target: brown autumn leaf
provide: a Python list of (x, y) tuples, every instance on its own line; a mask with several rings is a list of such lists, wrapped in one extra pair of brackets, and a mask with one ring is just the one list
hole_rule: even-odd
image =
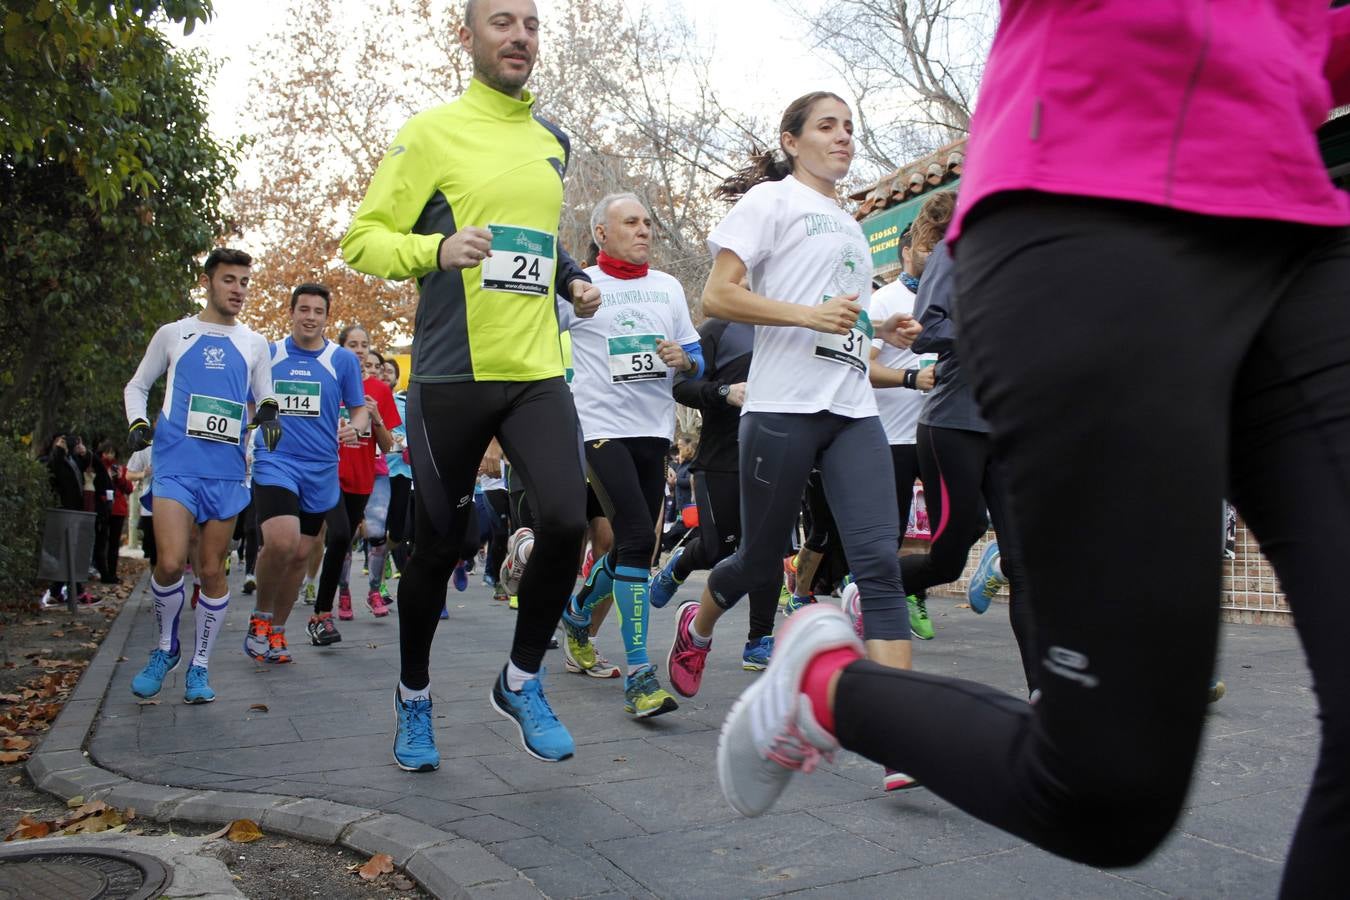
[(18, 703), (23, 699), (20, 695), (5, 693), (0, 695), (0, 702), (7, 703)]
[(32, 747), (32, 743), (27, 738), (19, 736), (9, 736), (0, 740), (0, 746), (5, 750), (27, 750)]
[(67, 835), (101, 833), (125, 824), (120, 812), (114, 808), (108, 807), (71, 823), (62, 829), (62, 834)]
[(45, 669), (56, 669), (74, 667), (84, 667), (88, 662), (68, 659), (35, 659), (34, 664)]
[(50, 637), (55, 638), (62, 638), (65, 636), (65, 632), (61, 630), (57, 630), (50, 633)]
[(76, 809), (83, 805), (85, 801), (84, 794), (76, 795), (67, 800), (67, 808), (72, 809)]
[(30, 754), (25, 751), (0, 751), (0, 764), (11, 764), (21, 762), (27, 759)]
[(249, 843), (262, 838), (263, 834), (256, 822), (248, 819), (240, 819), (232, 822), (225, 836), (233, 843)]
[(159, 701), (154, 699), (144, 699), (137, 702), (137, 706), (148, 706), (159, 705)]
[(252, 712), (254, 710), (264, 712), (268, 712), (269, 708), (267, 704), (259, 703), (251, 704), (249, 708)]
[(394, 871), (392, 857), (388, 854), (380, 853), (370, 858), (359, 870), (359, 875), (363, 880), (372, 881), (383, 875)]
[(25, 840), (41, 838), (50, 835), (53, 825), (49, 822), (40, 822), (26, 815), (19, 820), (18, 826), (5, 837), (5, 841)]
[(23, 775), (15, 775), (8, 780), (8, 784), (17, 784), (23, 781)]
[(415, 885), (411, 880), (404, 876), (400, 875), (395, 875), (391, 882), (391, 886), (395, 889), (401, 891), (410, 891), (414, 889)]

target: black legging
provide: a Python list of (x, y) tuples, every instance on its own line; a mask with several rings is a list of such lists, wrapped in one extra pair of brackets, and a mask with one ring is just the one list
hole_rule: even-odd
[(346, 556), (351, 551), (354, 531), (362, 520), (370, 494), (354, 494), (343, 491), (338, 504), (325, 515), (325, 523), (327, 527), (324, 554), (315, 606), (315, 615), (331, 612)]
[[(1319, 704), (1322, 743), (1311, 789), (1288, 855), (1282, 888), (1285, 898), (1338, 896), (1350, 879), (1350, 612), (1342, 590), (1350, 504), (1350, 229), (1218, 218), (1121, 202), (1020, 193), (976, 206), (956, 254), (962, 352), (1008, 482), (1041, 658), (1040, 701), (1033, 706), (980, 684), (853, 663), (838, 682), (835, 723), (843, 746), (909, 774), (960, 808), (1044, 849), (1093, 866), (1136, 865), (1164, 839), (1181, 810), (1199, 747), (1217, 646), (1221, 565), (1214, 546), (1214, 515), (1227, 489), (1287, 592)], [(1148, 578), (1123, 577), (1139, 568), (1137, 535), (1159, 531), (1164, 537), (1148, 556)], [(905, 716), (877, 716), (878, 709), (904, 709)]]
[(395, 564), (401, 571), (405, 565), (409, 552), (408, 544), (412, 538), (412, 529), (411, 525), (412, 509), (410, 501), (412, 492), (412, 479), (407, 476), (390, 476), (390, 500), (386, 523), (386, 536)]
[[(673, 569), (676, 578), (683, 582), (694, 570), (708, 570), (735, 551), (740, 539), (740, 507), (739, 474), (696, 470), (692, 473), (693, 495), (698, 511), (698, 526)], [(749, 618), (748, 642), (752, 643), (773, 633), (779, 588), (755, 589), (748, 594)]]
[(1008, 516), (1004, 490), (999, 478), (999, 467), (992, 455), (992, 442), (986, 433), (957, 429), (918, 425), (917, 452), (932, 532), (928, 553), (906, 554), (901, 557), (902, 580), (908, 593), (922, 595), (928, 588), (957, 581), (966, 565), (970, 548), (986, 533), (991, 516), (999, 542), (1000, 566), (1010, 581), (1010, 618), (1030, 692), (1038, 686), (1031, 609), (1024, 599), (1025, 580), (1014, 529), (1016, 523)]
[(483, 491), (483, 496), (490, 512), (489, 518), (490, 534), (486, 559), (486, 574), (496, 578), (504, 560), (509, 531), (508, 526), (509, 494), (505, 489), (492, 489)]
[(664, 489), (665, 457), (670, 441), (660, 437), (628, 437), (608, 440), (586, 441), (584, 450), (591, 477), (590, 482), (610, 522), (614, 537), (611, 560), (614, 567), (625, 566), (648, 570), (655, 542), (656, 519), (661, 506)]
[(535, 544), (521, 586), (510, 661), (528, 673), (538, 671), (574, 582), (585, 529), (585, 480), (575, 406), (565, 381), (561, 377), (534, 382), (473, 382), (434, 384), (413, 383), (408, 392), (408, 436), (416, 484), (416, 545), (402, 577), (399, 598), (402, 685), (414, 690), (427, 687), (430, 651), (451, 574), (459, 558), (469, 517), (478, 515), (471, 497), (479, 465), (492, 437), (497, 437), (512, 466), (512, 478), (523, 480), (534, 516)]
[[(892, 463), (896, 481), (896, 496), (900, 528), (898, 541), (903, 544), (911, 511), (913, 498), (913, 487), (916, 480), (921, 478), (918, 453), (916, 444), (891, 444), (890, 448)], [(906, 583), (906, 588), (911, 595), (915, 592)]]

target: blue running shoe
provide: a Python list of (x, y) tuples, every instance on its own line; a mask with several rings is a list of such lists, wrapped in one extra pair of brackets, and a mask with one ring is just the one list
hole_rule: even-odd
[(773, 649), (774, 639), (772, 635), (761, 637), (758, 641), (746, 643), (743, 653), (743, 670), (748, 671), (762, 671), (768, 667)]
[(181, 654), (171, 654), (157, 648), (150, 655), (148, 665), (132, 680), (131, 687), (133, 694), (144, 699), (152, 698), (160, 692), (164, 680), (168, 673), (176, 669), (180, 662)]
[(662, 608), (667, 605), (682, 583), (674, 577), (674, 569), (677, 562), (683, 555), (685, 548), (680, 546), (672, 554), (667, 562), (652, 579), (649, 585), (648, 592), (649, 602), (653, 608)]
[(193, 665), (189, 667), (185, 679), (185, 686), (184, 702), (190, 704), (199, 704), (212, 702), (217, 697), (208, 682), (208, 671), (205, 667)]
[(574, 756), (575, 746), (572, 737), (553, 712), (543, 692), (542, 681), (545, 671), (541, 670), (537, 677), (527, 680), (518, 693), (507, 688), (505, 666), (495, 682), (490, 695), (490, 702), (496, 711), (516, 724), (525, 750), (539, 760), (558, 762)]
[(969, 605), (975, 613), (982, 614), (987, 610), (995, 595), (1010, 582), (995, 567), (1000, 557), (998, 542), (991, 542), (984, 551), (975, 571), (970, 578), (967, 595)]
[(395, 701), (397, 724), (393, 752), (396, 763), (402, 770), (413, 772), (428, 772), (438, 769), (440, 761), (434, 738), (432, 719), (432, 702), (430, 698), (402, 701), (396, 686)]
[(468, 570), (465, 564), (461, 562), (454, 568), (452, 576), (452, 582), (455, 589), (459, 592), (466, 591), (469, 584)]

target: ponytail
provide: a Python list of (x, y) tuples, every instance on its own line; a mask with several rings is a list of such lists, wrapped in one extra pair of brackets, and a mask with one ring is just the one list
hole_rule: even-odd
[(820, 100), (831, 99), (847, 104), (840, 96), (829, 92), (817, 91), (799, 97), (787, 107), (780, 123), (778, 148), (772, 150), (755, 145), (747, 165), (730, 176), (714, 189), (713, 194), (715, 198), (734, 202), (755, 186), (766, 181), (781, 181), (793, 172), (795, 163), (782, 147), (782, 135), (786, 133), (800, 138), (812, 107)]

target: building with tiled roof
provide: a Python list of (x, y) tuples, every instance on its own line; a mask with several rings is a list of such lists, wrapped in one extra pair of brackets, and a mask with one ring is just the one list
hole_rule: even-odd
[(955, 190), (959, 185), (964, 159), (966, 139), (962, 138), (900, 168), (849, 196), (860, 204), (855, 214), (866, 236), (871, 250), (874, 276), (885, 281), (893, 280), (900, 270), (899, 243), (900, 237), (917, 216), (919, 209), (927, 195), (937, 191)]

